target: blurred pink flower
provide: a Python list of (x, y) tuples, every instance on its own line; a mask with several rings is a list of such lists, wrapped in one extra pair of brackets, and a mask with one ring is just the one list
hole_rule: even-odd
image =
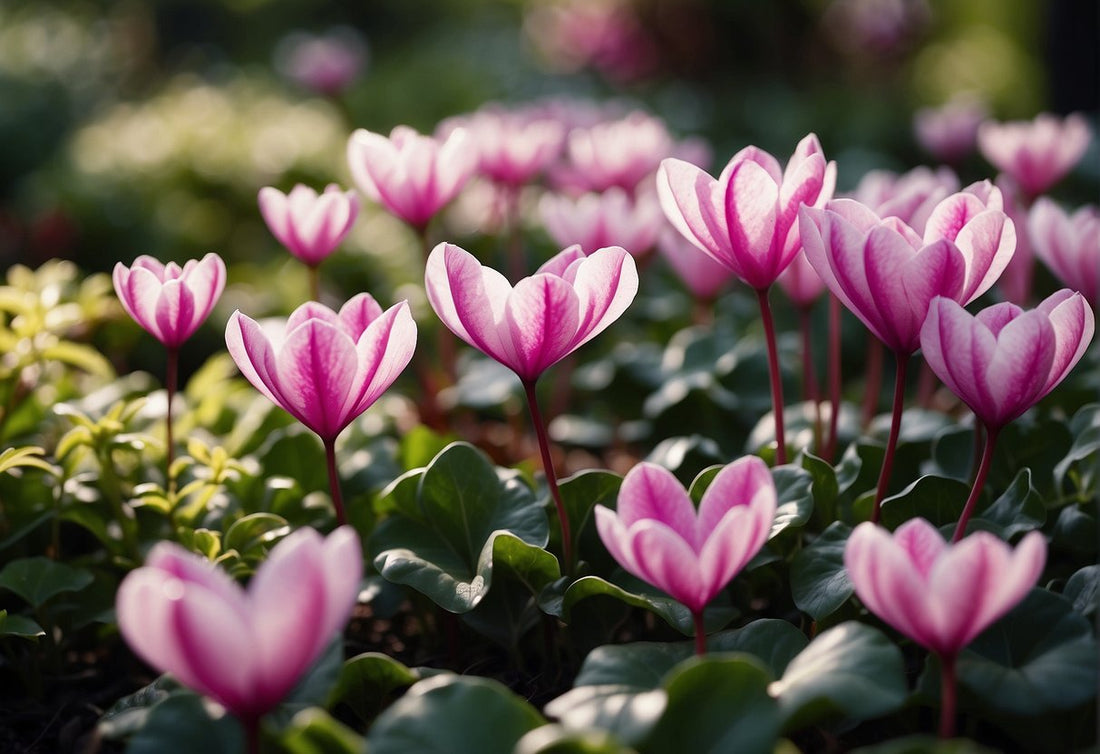
[(120, 633), (135, 653), (157, 670), (170, 673), (184, 685), (220, 703), (250, 728), (279, 704), (345, 624), (356, 601), (363, 567), (359, 539), (351, 527), (340, 527), (325, 539), (310, 527), (297, 530), (275, 545), (257, 570), (246, 591), (208, 560), (171, 542), (161, 541), (153, 547), (144, 565), (128, 574), (120, 584), (115, 601)]
[(663, 121), (657, 117), (636, 110), (622, 118), (603, 122), (584, 128), (576, 128), (568, 134), (566, 145), (566, 164), (559, 166), (555, 174), (555, 185), (571, 188), (580, 192), (601, 192), (615, 186), (633, 194), (641, 183), (655, 172), (663, 159), (672, 155), (676, 145)]
[(627, 83), (648, 75), (656, 68), (657, 48), (642, 26), (630, 0), (562, 0), (557, 2), (533, 4), (524, 19), (524, 31), (546, 62), (554, 69), (571, 72), (587, 66), (597, 70), (611, 80), (620, 83)]
[(998, 280), (997, 286), (1004, 299), (1021, 306), (1026, 306), (1030, 301), (1034, 276), (1035, 262), (1033, 248), (1028, 231), (1028, 212), (1020, 188), (1005, 173), (997, 176), (996, 187), (1000, 190), (1003, 201), (1003, 209), (1017, 230), (1016, 237), (1016, 249), (1011, 259)]
[(726, 287), (734, 277), (733, 271), (701, 250), (674, 228), (667, 226), (659, 234), (657, 244), (658, 249), (677, 275), (696, 299), (706, 302), (714, 300), (722, 289)]
[(1040, 197), (1033, 206), (1028, 217), (1029, 236), (1035, 253), (1063, 284), (1081, 292), (1094, 308), (1100, 308), (1100, 209), (1093, 205), (1085, 205), (1069, 215), (1056, 203), (1045, 197)]
[(172, 261), (166, 265), (149, 256), (139, 256), (129, 268), (120, 263), (116, 264), (113, 273), (114, 288), (125, 310), (142, 327), (169, 349), (178, 349), (206, 319), (223, 291), (226, 280), (226, 265), (217, 254), (208, 253), (200, 260), (189, 260), (181, 267)]
[(351, 135), (348, 146), (348, 161), (353, 178), (364, 195), (383, 206), (389, 212), (421, 232), (436, 213), (456, 196), (478, 167), (478, 153), (465, 129), (454, 129), (444, 140), (425, 136), (406, 126), (395, 127), (389, 137), (359, 128)]
[(960, 187), (958, 178), (950, 168), (943, 167), (933, 170), (925, 166), (920, 166), (901, 175), (883, 170), (874, 170), (866, 173), (853, 193), (852, 198), (869, 207), (881, 218), (896, 217), (919, 234), (923, 234), (925, 224), (935, 206), (948, 196), (959, 191)]
[(496, 183), (516, 187), (530, 182), (560, 156), (565, 138), (565, 126), (561, 121), (547, 117), (536, 110), (509, 110), (499, 106), (487, 106), (469, 115), (456, 118), (444, 125), (443, 133), (458, 127), (465, 128), (478, 155), (478, 172)]
[(226, 345), (243, 376), (266, 397), (289, 413), (330, 444), (345, 427), (379, 398), (410, 361), (416, 342), (416, 328), (405, 300), (384, 311), (368, 293), (361, 293), (347, 302), (338, 313), (317, 302), (308, 302), (295, 309), (283, 327), (266, 331), (255, 321), (237, 311), (230, 316), (226, 329)]
[[(872, 210), (851, 199), (829, 201), (824, 209), (803, 207), (798, 216), (806, 256), (831, 291), (890, 349), (901, 356), (911, 354), (919, 347), (920, 331), (932, 299), (938, 294), (966, 304), (993, 286), (1015, 249), (1015, 233), (1012, 223), (1001, 210), (991, 207), (973, 192), (958, 192), (939, 203), (928, 219), (923, 238), (897, 218), (880, 219)], [(1000, 205), (999, 192), (992, 187), (988, 204)]]
[(1082, 356), (1093, 336), (1095, 325), (1093, 312), (1081, 294), (1062, 289), (1041, 302), (1036, 309), (1025, 311), (1010, 303), (995, 304), (973, 316), (951, 299), (939, 297), (932, 300), (920, 334), (922, 354), (933, 371), (974, 413), (987, 429), (995, 432), (1026, 411), (1059, 384)]
[(984, 157), (999, 170), (1010, 175), (1030, 198), (1038, 196), (1063, 178), (1082, 159), (1091, 139), (1091, 133), (1087, 122), (1081, 114), (1072, 114), (1062, 119), (1048, 113), (1042, 113), (1033, 120), (1002, 123), (990, 121), (982, 124), (978, 132), (978, 146)]
[(621, 247), (600, 248), (586, 258), (577, 245), (556, 255), (531, 276), (519, 281), (513, 288), (498, 271), (481, 265), (471, 254), (453, 244), (441, 243), (429, 255), (425, 277), (428, 300), (444, 324), (463, 340), (515, 371), (524, 383), (532, 383), (544, 371), (602, 331), (622, 315), (637, 293), (638, 278), (633, 258)]
[(269, 230), (288, 251), (308, 266), (315, 267), (334, 251), (350, 231), (358, 215), (359, 207), (358, 197), (354, 191), (343, 192), (336, 184), (329, 184), (321, 195), (303, 184), (297, 184), (288, 195), (272, 187), (261, 188), (258, 197), (259, 207)]
[(739, 278), (758, 291), (766, 290), (790, 263), (801, 246), (796, 219), (799, 206), (804, 203), (812, 206), (823, 197), (831, 197), (835, 181), (835, 165), (826, 163), (816, 136), (811, 134), (801, 141), (784, 170), (773, 156), (753, 146), (744, 148), (732, 158), (717, 180), (696, 166), (674, 158), (663, 160), (657, 176), (658, 194), (666, 216), (682, 234), (715, 259), (730, 268)]
[(339, 27), (320, 35), (297, 33), (289, 35), (280, 42), (276, 52), (276, 66), (283, 75), (303, 87), (327, 96), (333, 96), (347, 89), (361, 74), (366, 62), (367, 54), (366, 46), (361, 36), (350, 27)]
[(922, 108), (916, 112), (913, 123), (915, 136), (922, 147), (936, 160), (950, 164), (957, 164), (973, 152), (976, 145), (978, 128), (988, 116), (988, 110), (982, 101), (972, 96), (964, 95), (953, 99), (939, 107)]
[(825, 285), (820, 276), (807, 259), (805, 252), (801, 249), (787, 268), (779, 277), (777, 281), (792, 303), (799, 309), (808, 309), (825, 289)]
[(954, 544), (947, 544), (936, 528), (920, 517), (904, 522), (893, 534), (867, 521), (857, 526), (849, 538), (844, 553), (845, 566), (857, 596), (872, 613), (922, 646), (950, 659), (1025, 597), (1040, 576), (1046, 557), (1046, 544), (1041, 532), (1029, 532), (1014, 549), (991, 533), (979, 531)]
[(768, 538), (777, 507), (777, 494), (771, 474), (765, 463), (756, 456), (746, 456), (722, 468), (707, 488), (697, 510), (685, 489), (669, 470), (651, 463), (638, 464), (625, 476), (619, 493), (616, 512), (597, 504), (595, 518), (600, 538), (616, 561), (628, 572), (663, 590), (696, 614), (760, 551)]
[(904, 51), (923, 31), (928, 25), (931, 15), (927, 0), (831, 0), (822, 16), (823, 24), (837, 46), (848, 54), (863, 56), (869, 53), (881, 57), (894, 56)]
[(653, 193), (643, 192), (633, 199), (622, 189), (613, 187), (601, 193), (588, 193), (574, 199), (563, 195), (547, 193), (539, 202), (539, 213), (547, 231), (561, 248), (577, 243), (587, 253), (609, 246), (622, 246), (638, 258), (652, 251), (659, 231), (666, 225), (665, 217)]

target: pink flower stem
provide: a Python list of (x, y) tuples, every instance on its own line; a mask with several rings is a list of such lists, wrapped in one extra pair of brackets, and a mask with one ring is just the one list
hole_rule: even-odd
[(896, 352), (896, 372), (891, 423), (890, 431), (875, 496), (871, 519), (871, 523), (878, 523), (880, 515), (881, 501), (885, 497), (900, 431), (907, 368), (911, 355)]
[(172, 471), (174, 460), (173, 414), (172, 409), (177, 388), (178, 378), (178, 347), (168, 347), (166, 358), (166, 377), (165, 382), (167, 397), (166, 424), (166, 484), (170, 491), (174, 486)]
[(823, 453), (823, 459), (831, 464), (836, 454), (841, 397), (841, 304), (838, 298), (830, 294), (829, 299), (828, 371), (828, 385), (830, 408), (828, 436)]
[(563, 570), (567, 573), (571, 573), (574, 566), (570, 525), (558, 485), (551, 455), (547, 430), (538, 405), (535, 380), (523, 380), (523, 385), (540, 450), (544, 472), (556, 509), (561, 529)]
[(775, 426), (776, 450), (776, 465), (782, 465), (787, 463), (784, 427), (784, 408), (781, 377), (778, 360), (775, 327), (768, 298), (768, 288), (756, 290), (766, 337), (771, 393)]
[(992, 463), (998, 430), (987, 426), (985, 430), (985, 441), (980, 464), (969, 496), (966, 502), (952, 539), (953, 543), (962, 539), (969, 521), (974, 511), (978, 499), (982, 491)]
[(348, 524), (340, 486), (340, 482), (337, 471), (335, 449), (335, 438), (322, 438), (325, 450), (327, 468), (330, 486), (330, 493), (335, 510), (338, 525)]
[(880, 341), (868, 332), (868, 342), (866, 360), (866, 379), (864, 400), (862, 410), (862, 425), (865, 427), (869, 426), (877, 411), (883, 376), (884, 350)]
[(308, 273), (310, 296), (312, 301), (320, 302), (319, 266), (315, 265), (308, 265)]
[(695, 636), (695, 652), (697, 656), (701, 657), (706, 654), (706, 634), (704, 624), (704, 610), (692, 611)]
[(956, 654), (939, 654), (941, 669), (941, 702), (939, 735), (940, 739), (949, 739), (954, 737), (955, 731), (955, 725), (957, 694)]
[(254, 716), (246, 719), (242, 718), (241, 723), (244, 729), (246, 738), (246, 750), (247, 754), (260, 754), (261, 750), (260, 743), (260, 721), (258, 717)]
[(810, 307), (800, 308), (800, 326), (802, 338), (803, 368), (803, 399), (812, 403), (814, 408), (813, 445), (815, 452), (820, 453), (822, 445), (822, 426), (821, 403), (813, 360), (812, 337), (812, 312)]

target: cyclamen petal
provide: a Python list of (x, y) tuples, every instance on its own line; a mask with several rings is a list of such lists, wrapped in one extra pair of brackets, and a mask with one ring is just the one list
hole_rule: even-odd
[(845, 566), (857, 596), (871, 612), (921, 645), (944, 656), (953, 656), (1024, 598), (1041, 574), (1047, 552), (1042, 533), (1029, 532), (1014, 549), (988, 532), (977, 532), (954, 544), (946, 544), (936, 528), (919, 517), (903, 523), (893, 535), (867, 521), (857, 527), (850, 536), (844, 552)]
[(637, 270), (632, 257), (621, 247), (601, 248), (586, 258), (578, 258), (576, 248), (567, 249), (535, 274), (512, 287), (503, 276), (490, 268), (481, 266), (473, 256), (456, 246), (442, 242), (430, 253), (424, 278), (429, 301), (444, 324), (462, 339), (513, 370), (524, 381), (534, 381), (545, 370), (602, 331), (623, 313), (636, 293), (638, 285)]
[(263, 217), (270, 231), (288, 251), (309, 266), (316, 266), (334, 251), (351, 230), (359, 211), (358, 197), (354, 191), (343, 192), (336, 184), (330, 184), (321, 195), (311, 188), (298, 183), (287, 195), (272, 187), (262, 188), (258, 195), (258, 203)]
[(663, 590), (697, 614), (747, 564), (767, 540), (776, 509), (776, 494), (773, 480), (764, 462), (756, 457), (745, 457), (721, 470), (705, 492), (697, 513), (685, 489), (668, 470), (650, 463), (639, 464), (626, 475), (620, 489), (617, 513), (598, 505), (595, 510), (598, 533), (610, 553), (624, 569)]
[(408, 364), (415, 347), (416, 331), (409, 314), (407, 302), (400, 302), (367, 323), (378, 307), (374, 300), (356, 297), (338, 314), (316, 302), (307, 302), (290, 315), (276, 344), (260, 325), (238, 311), (231, 316), (226, 328), (227, 349), (242, 373), (260, 392), (300, 421), (326, 441), (332, 441), (356, 417), (372, 404)]
[(258, 569), (246, 593), (209, 561), (172, 543), (159, 543), (144, 566), (129, 573), (119, 586), (115, 607), (121, 633), (133, 650), (155, 669), (172, 673), (181, 683), (219, 702), (237, 717), (250, 722), (275, 709), (346, 621), (357, 596), (363, 566), (357, 534), (348, 527), (340, 527), (325, 540), (314, 529), (300, 529), (278, 543)]
[(189, 260), (182, 269), (173, 263), (165, 265), (148, 256), (139, 256), (129, 268), (120, 263), (116, 264), (112, 277), (116, 293), (125, 310), (142, 327), (169, 348), (178, 349), (207, 318), (222, 292), (226, 281), (225, 264), (217, 254), (209, 253), (200, 260)]

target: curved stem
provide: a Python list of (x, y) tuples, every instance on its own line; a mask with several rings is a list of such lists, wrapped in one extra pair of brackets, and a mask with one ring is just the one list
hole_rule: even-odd
[(695, 634), (695, 652), (697, 656), (701, 657), (706, 654), (706, 634), (704, 624), (704, 613), (701, 608), (700, 610), (692, 612)]
[(823, 459), (831, 464), (835, 456), (837, 448), (838, 424), (841, 399), (841, 304), (837, 296), (829, 294), (828, 383), (830, 413), (828, 434), (823, 455)]
[(940, 654), (939, 658), (941, 667), (941, 702), (939, 735), (940, 739), (949, 739), (954, 737), (955, 727), (957, 689), (956, 664), (956, 658), (954, 654), (948, 655)]
[(165, 476), (167, 489), (171, 492), (174, 487), (174, 479), (171, 471), (175, 456), (174, 451), (173, 422), (173, 404), (178, 385), (178, 348), (171, 347), (167, 349), (166, 370), (166, 386), (167, 400), (166, 423), (166, 465)]
[(338, 525), (344, 525), (348, 523), (344, 506), (336, 464), (335, 449), (335, 439), (322, 438), (325, 450), (327, 468), (330, 486), (330, 493), (335, 510)]
[(896, 357), (896, 374), (892, 413), (891, 426), (883, 462), (877, 486), (871, 520), (874, 524), (879, 522), (881, 502), (885, 496), (900, 431), (901, 419), (904, 402), (904, 394), (906, 375), (910, 355), (897, 352)]
[(760, 308), (766, 339), (773, 411), (775, 425), (776, 451), (776, 465), (782, 465), (787, 463), (784, 426), (784, 408), (781, 375), (779, 369), (775, 327), (768, 298), (768, 289), (757, 289), (756, 292)]
[(979, 497), (984, 487), (985, 480), (991, 467), (998, 430), (986, 426), (986, 436), (981, 461), (969, 496), (959, 520), (956, 529), (952, 538), (952, 542), (957, 542), (962, 539)]
[(562, 548), (562, 565), (564, 573), (572, 573), (573, 566), (572, 538), (569, 519), (562, 500), (551, 455), (547, 430), (538, 405), (535, 380), (522, 380), (528, 405), (540, 450), (543, 467), (549, 489), (556, 508), (561, 530)]

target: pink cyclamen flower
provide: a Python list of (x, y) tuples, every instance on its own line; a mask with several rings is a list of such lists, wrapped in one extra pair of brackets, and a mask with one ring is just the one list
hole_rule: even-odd
[(919, 348), (920, 330), (932, 299), (938, 294), (966, 304), (991, 287), (1012, 256), (1015, 245), (1015, 229), (1003, 211), (988, 206), (999, 204), (1000, 193), (992, 187), (988, 204), (972, 191), (952, 195), (940, 203), (929, 217), (923, 238), (897, 218), (881, 219), (865, 206), (851, 199), (833, 200), (823, 209), (803, 207), (798, 216), (806, 256), (831, 291), (894, 353), (907, 355)]
[(816, 137), (812, 134), (802, 139), (784, 171), (773, 156), (753, 146), (741, 150), (729, 162), (717, 180), (696, 166), (673, 157), (662, 161), (657, 177), (658, 194), (665, 213), (674, 226), (697, 246), (728, 267), (741, 279), (756, 290), (766, 290), (791, 262), (801, 246), (796, 222), (798, 207), (804, 203), (812, 206), (821, 199), (831, 198), (835, 177), (835, 165), (827, 165)]
[(903, 634), (943, 657), (953, 657), (979, 634), (1021, 601), (1038, 579), (1046, 559), (1046, 544), (1041, 532), (1029, 532), (1014, 549), (989, 532), (979, 531), (956, 543), (948, 545), (937, 529), (925, 520), (917, 517), (902, 524), (893, 534), (867, 521), (857, 526), (849, 538), (844, 553), (845, 566), (857, 596), (870, 611)]
[(670, 471), (653, 463), (639, 463), (625, 476), (618, 497), (617, 512), (598, 504), (594, 511), (599, 536), (615, 560), (628, 572), (663, 590), (697, 614), (752, 559), (768, 539), (777, 506), (777, 494), (772, 477), (765, 463), (756, 456), (746, 456), (723, 468), (707, 488), (697, 511), (685, 489)]
[(671, 226), (666, 226), (658, 236), (657, 248), (694, 297), (702, 301), (712, 301), (734, 276), (734, 272), (697, 247)]
[(987, 428), (996, 431), (1026, 411), (1060, 383), (1084, 353), (1094, 333), (1094, 314), (1081, 294), (1062, 289), (1044, 300), (1036, 309), (1025, 311), (1010, 303), (995, 304), (972, 316), (953, 300), (940, 297), (933, 299), (921, 332), (922, 352), (931, 369), (956, 395), (968, 405)]
[[(996, 178), (996, 186), (1001, 192), (1005, 211), (1017, 230), (1016, 239), (1016, 250), (997, 282), (997, 287), (1003, 298), (1022, 307), (1030, 302), (1034, 276), (1035, 256), (1028, 229), (1028, 213), (1021, 190), (1009, 176), (1002, 174)], [(1100, 267), (1100, 257), (1096, 262)]]
[(365, 195), (414, 228), (422, 231), (434, 215), (454, 198), (472, 175), (478, 164), (478, 154), (466, 129), (456, 128), (443, 140), (420, 134), (405, 125), (394, 128), (389, 137), (360, 128), (351, 135), (348, 146), (348, 161), (354, 181)]
[(114, 288), (123, 307), (134, 320), (169, 349), (178, 349), (206, 319), (223, 291), (226, 280), (226, 266), (218, 254), (208, 253), (200, 260), (189, 260), (181, 267), (172, 261), (166, 265), (149, 256), (139, 256), (129, 268), (120, 263), (116, 264), (113, 273)]
[(646, 113), (635, 111), (623, 118), (572, 130), (568, 136), (566, 146), (568, 166), (564, 168), (566, 183), (582, 191), (601, 192), (614, 187), (633, 193), (642, 182), (656, 171), (662, 160), (670, 156), (676, 146), (663, 121)]
[(498, 106), (484, 108), (455, 122), (468, 130), (472, 144), (478, 153), (478, 172), (496, 183), (516, 187), (529, 182), (560, 156), (565, 138), (565, 128), (561, 122), (534, 111), (508, 110)]
[(1093, 205), (1086, 205), (1069, 215), (1056, 203), (1045, 197), (1040, 197), (1033, 206), (1028, 217), (1029, 234), (1035, 255), (1039, 257), (1062, 283), (1081, 292), (1094, 308), (1100, 308), (1100, 209)]
[(978, 146), (984, 157), (999, 170), (1012, 176), (1025, 192), (1032, 197), (1039, 195), (1063, 178), (1082, 159), (1092, 136), (1087, 122), (1081, 114), (1072, 114), (1063, 119), (1048, 113), (1042, 113), (1033, 120), (998, 123), (990, 121), (982, 124), (978, 132)]
[(659, 232), (666, 224), (661, 208), (652, 193), (642, 193), (632, 199), (624, 190), (614, 187), (602, 193), (588, 193), (574, 199), (559, 194), (545, 194), (539, 202), (539, 211), (547, 232), (562, 248), (578, 243), (586, 253), (611, 245), (622, 246), (635, 256), (642, 256), (653, 249)]
[(602, 248), (585, 257), (578, 246), (568, 248), (547, 262), (536, 273), (511, 286), (505, 277), (495, 270), (481, 265), (474, 256), (454, 244), (441, 243), (429, 254), (425, 277), (428, 300), (444, 324), (463, 340), (515, 371), (524, 382), (533, 382), (545, 370), (601, 332), (624, 313), (638, 290), (638, 276), (633, 258), (621, 247)]
[(939, 107), (921, 108), (914, 116), (914, 133), (921, 146), (938, 161), (956, 165), (973, 152), (976, 144), (978, 128), (988, 116), (988, 110), (981, 100), (973, 97), (960, 96)]
[(370, 294), (362, 293), (349, 300), (337, 313), (317, 302), (308, 302), (297, 308), (289, 317), (281, 333), (265, 331), (257, 322), (237, 311), (232, 314), (226, 326), (226, 347), (243, 375), (263, 394), (329, 443), (354, 419), (378, 399), (410, 361), (416, 342), (416, 329), (407, 302), (401, 301), (384, 312)]
[(320, 195), (310, 187), (298, 183), (288, 195), (272, 187), (261, 188), (258, 197), (259, 207), (269, 230), (288, 251), (307, 265), (313, 267), (318, 265), (335, 250), (351, 230), (359, 211), (358, 197), (354, 191), (345, 192), (332, 183)]
[(361, 74), (367, 58), (366, 45), (359, 33), (349, 27), (337, 27), (322, 35), (294, 33), (281, 40), (276, 51), (276, 65), (282, 74), (303, 87), (327, 96), (334, 96), (349, 88)]
[(133, 651), (154, 668), (173, 674), (182, 684), (217, 701), (249, 727), (277, 706), (345, 624), (357, 597), (362, 570), (362, 559), (358, 535), (349, 527), (341, 527), (325, 538), (309, 527), (297, 530), (274, 546), (253, 577), (246, 591), (208, 560), (168, 541), (155, 544), (144, 565), (125, 576), (117, 592), (116, 609), (120, 632)]
[(883, 170), (873, 170), (864, 175), (851, 197), (870, 208), (881, 218), (895, 216), (919, 234), (923, 234), (926, 223), (933, 209), (948, 196), (959, 191), (960, 183), (955, 173), (949, 168), (943, 167), (933, 170), (925, 166), (920, 166), (905, 173), (897, 174)]

